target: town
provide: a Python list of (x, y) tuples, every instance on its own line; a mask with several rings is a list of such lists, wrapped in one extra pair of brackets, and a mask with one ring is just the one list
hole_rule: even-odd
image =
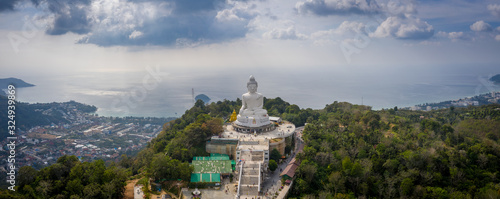
[(500, 92), (489, 92), (491, 93), (487, 93), (471, 97), (467, 97), (462, 99), (445, 101), (437, 103), (428, 103), (402, 108), (403, 109), (417, 111), (422, 110), (424, 111), (428, 111), (448, 108), (453, 107), (458, 107), (477, 106), (497, 103), (500, 102)]
[[(162, 125), (173, 118), (152, 118), (130, 117), (121, 118), (117, 117), (105, 117), (90, 113), (77, 102), (71, 101), (69, 102), (45, 104), (35, 104), (36, 107), (34, 111), (50, 118), (55, 115), (59, 115), (60, 120), (55, 120), (49, 124), (32, 126), (26, 129), (18, 128), (16, 135), (16, 157), (15, 159), (16, 167), (29, 166), (39, 169), (52, 164), (61, 156), (66, 155), (75, 155), (82, 161), (91, 161), (97, 159), (102, 159), (106, 161), (113, 161), (118, 159), (124, 154), (129, 156), (133, 155), (140, 150), (153, 138), (162, 130)], [(0, 169), (3, 173), (10, 163), (7, 162), (9, 153), (9, 139), (4, 139), (0, 141)]]

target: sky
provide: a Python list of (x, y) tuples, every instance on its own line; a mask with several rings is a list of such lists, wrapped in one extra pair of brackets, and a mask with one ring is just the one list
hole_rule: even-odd
[(247, 72), (271, 70), (279, 75), (280, 70), (295, 71), (312, 71), (351, 75), (370, 72), (394, 74), (437, 68), (444, 72), (463, 69), (466, 65), (469, 69), (480, 70), (482, 66), (500, 65), (500, 1), (496, 0), (323, 0), (120, 0), (1, 0), (0, 5), (0, 62), (1, 74), (5, 77), (46, 76), (92, 72), (105, 72), (114, 73), (140, 71), (144, 72), (148, 66), (157, 66), (168, 73), (202, 72), (234, 70)]

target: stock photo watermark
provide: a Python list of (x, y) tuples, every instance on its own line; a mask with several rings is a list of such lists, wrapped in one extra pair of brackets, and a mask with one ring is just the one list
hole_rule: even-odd
[(486, 77), (482, 76), (478, 76), (477, 78), (479, 82), (475, 89), (475, 95), (477, 96), (481, 94), (486, 92), (489, 93), (496, 92), (499, 86), (490, 81), (490, 78), (493, 77), (493, 74), (490, 74)]
[(8, 150), (8, 154), (7, 159), (8, 164), (6, 181), (9, 184), (8, 189), (12, 191), (15, 191), (14, 187), (16, 186), (16, 168), (15, 164), (16, 158), (16, 139), (17, 141), (16, 132), (15, 114), (16, 104), (15, 99), (16, 89), (14, 85), (8, 85), (7, 90), (8, 97), (7, 110), (7, 121), (8, 125), (7, 128), (9, 136), (7, 138), (8, 142), (7, 146)]
[(162, 82), (162, 77), (168, 74), (161, 72), (159, 66), (155, 66), (154, 68), (148, 66), (144, 69), (148, 72), (142, 79), (141, 85), (137, 86), (132, 89), (127, 93), (123, 95), (118, 99), (114, 100), (111, 105), (111, 109), (115, 111), (128, 112), (132, 109), (136, 108), (138, 103), (142, 102), (146, 99), (149, 92), (157, 88), (158, 84)]
[(27, 44), (32, 39), (37, 36), (40, 32), (45, 31), (46, 25), (40, 23), (32, 19), (28, 19), (28, 17), (25, 17), (21, 32), (20, 33), (14, 32), (8, 32), (7, 37), (11, 45), (11, 46), (15, 53), (19, 53), (22, 46)]
[(355, 54), (360, 54), (363, 49), (367, 48), (372, 41), (373, 37), (372, 36), (380, 25), (390, 16), (401, 16), (408, 12), (409, 12), (413, 9), (409, 8), (413, 5), (413, 1), (409, 0), (391, 0), (383, 7), (382, 11), (378, 14), (373, 15), (370, 19), (371, 21), (364, 26), (364, 30), (359, 31), (355, 31), (355, 36), (349, 39), (343, 40), (340, 44), (340, 48), (348, 64), (352, 63), (352, 56)]

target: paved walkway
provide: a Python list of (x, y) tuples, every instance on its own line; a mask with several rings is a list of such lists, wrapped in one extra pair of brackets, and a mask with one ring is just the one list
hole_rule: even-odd
[[(254, 170), (255, 165), (253, 161), (247, 161), (249, 163), (245, 169), (243, 174), (248, 173), (242, 180), (243, 189), (241, 194), (240, 199), (249, 199), (254, 198), (269, 199), (274, 198), (283, 199), (287, 194), (291, 186), (283, 186), (283, 188), (280, 192), (281, 184), (281, 180), (280, 173), (285, 169), (288, 164), (295, 156), (299, 147), (304, 144), (302, 138), (301, 138), (303, 127), (293, 128), (292, 134), (295, 131), (299, 140), (295, 142), (295, 152), (289, 157), (278, 164), (278, 168), (273, 172), (268, 172), (261, 186), (264, 196), (258, 196), (252, 185), (258, 175), (255, 175), (258, 170)], [(236, 195), (237, 189), (235, 185), (238, 180), (237, 174), (235, 175), (233, 183), (229, 183), (229, 179), (225, 179), (220, 190), (208, 189), (199, 189), (202, 193), (202, 198), (234, 199)], [(191, 198), (191, 194), (194, 189), (183, 189), (184, 198)], [(280, 136), (279, 132), (274, 132), (278, 134), (271, 134), (267, 136)], [(231, 134), (233, 138), (240, 134)], [(288, 131), (284, 136), (289, 136)], [(246, 133), (247, 138), (251, 136)], [(288, 129), (285, 125), (284, 129)], [(249, 186), (245, 188), (246, 185), (250, 185)]]
[(280, 175), (282, 171), (286, 168), (288, 164), (295, 156), (299, 147), (301, 146), (303, 142), (301, 137), (302, 133), (304, 127), (298, 127), (296, 130), (298, 139), (301, 141), (295, 142), (295, 152), (288, 158), (283, 161), (273, 173), (269, 173), (263, 184), (263, 190), (265, 196), (267, 194), (266, 198), (271, 198), (277, 194), (275, 193), (279, 193), (277, 198), (284, 198), (291, 187), (289, 186), (284, 186), (282, 190), (280, 192), (279, 190), (281, 187), (281, 179)]

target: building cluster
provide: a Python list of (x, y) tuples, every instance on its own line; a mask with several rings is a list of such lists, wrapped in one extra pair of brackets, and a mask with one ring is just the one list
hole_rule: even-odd
[[(124, 119), (119, 123), (110, 122), (109, 118), (86, 114), (71, 107), (61, 110), (59, 106), (55, 105), (60, 109), (51, 108), (42, 111), (58, 111), (71, 122), (67, 123), (55, 124), (41, 126), (36, 126), (28, 130), (18, 130), (16, 142), (16, 167), (31, 166), (38, 169), (56, 162), (58, 158), (64, 155), (75, 155), (82, 161), (89, 161), (97, 159), (112, 160), (117, 160), (122, 154), (131, 153), (138, 151), (145, 147), (145, 144), (157, 135), (162, 129), (161, 125), (135, 123), (138, 118), (134, 118), (129, 121)], [(5, 139), (0, 141), (0, 170), (4, 170), (8, 167), (7, 156), (8, 156), (7, 147), (9, 140)]]
[(492, 94), (488, 97), (486, 97), (489, 102), (492, 103), (500, 103), (500, 91), (498, 92), (493, 92), (489, 93)]
[(422, 105), (418, 105), (406, 108), (402, 108), (417, 111), (428, 111), (442, 109), (452, 107), (459, 107), (478, 106), (487, 104), (498, 103), (500, 102), (500, 92), (492, 92), (490, 93), (482, 94), (477, 96), (471, 97), (467, 97), (462, 99), (447, 101), (436, 103), (430, 103)]
[(224, 125), (224, 132), (219, 136), (215, 136), (206, 142), (206, 152), (212, 155), (209, 157), (195, 157), (192, 162), (194, 170), (191, 176), (191, 182), (194, 187), (204, 187), (208, 186), (219, 187), (223, 186), (222, 179), (233, 173), (237, 192), (236, 195), (245, 198), (242, 196), (256, 196), (263, 193), (262, 185), (266, 178), (271, 152), (276, 149), (280, 154), (285, 155), (285, 149), (288, 144), (292, 143), (292, 139), (295, 139), (295, 126), (287, 121), (283, 121), (278, 117), (273, 117), (272, 130), (254, 131), (235, 129), (233, 125), (229, 124)]

